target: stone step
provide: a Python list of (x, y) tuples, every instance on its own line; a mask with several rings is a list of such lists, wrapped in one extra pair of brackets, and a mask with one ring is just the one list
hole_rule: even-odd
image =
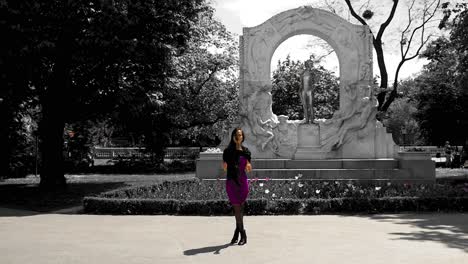
[(279, 159), (252, 159), (252, 165), (254, 169), (394, 169), (398, 168), (398, 161), (394, 159), (340, 159), (318, 160), (301, 160)]
[(250, 178), (290, 179), (295, 179), (295, 177), (301, 175), (300, 179), (403, 179), (410, 178), (410, 173), (408, 170), (396, 169), (255, 169), (247, 175)]

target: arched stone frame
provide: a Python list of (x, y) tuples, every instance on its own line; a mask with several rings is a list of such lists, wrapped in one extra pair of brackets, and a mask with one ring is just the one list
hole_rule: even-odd
[(347, 94), (357, 92), (346, 89), (351, 84), (357, 84), (350, 89), (363, 85), (372, 85), (372, 34), (367, 26), (352, 24), (340, 17), (330, 12), (306, 6), (283, 12), (274, 16), (258, 26), (249, 28), (243, 28), (243, 34), (240, 38), (240, 98), (241, 110), (246, 108), (246, 98), (262, 87), (271, 85), (270, 72), (271, 59), (277, 47), (285, 40), (295, 35), (308, 34), (323, 38), (335, 51), (339, 60), (340, 70), (340, 109), (347, 108), (352, 103), (353, 97)]
[[(394, 158), (394, 142), (386, 130), (375, 118), (377, 101), (372, 93), (372, 34), (367, 26), (352, 24), (340, 17), (327, 11), (306, 6), (283, 12), (274, 16), (257, 27), (243, 28), (243, 34), (240, 38), (240, 117), (238, 125), (246, 132), (246, 143), (251, 149), (253, 154), (259, 158), (322, 159), (333, 158)], [(272, 110), (272, 104), (270, 70), (271, 59), (277, 47), (288, 38), (301, 34), (309, 34), (322, 38), (336, 51), (340, 67), (340, 106), (331, 119), (312, 124), (305, 124), (300, 121), (291, 121), (285, 116), (276, 116)]]
[[(244, 34), (240, 39), (240, 117), (226, 134), (219, 148), (224, 149), (229, 142), (232, 128), (240, 126), (247, 136), (244, 145), (249, 147), (252, 153), (254, 170), (250, 176), (259, 178), (268, 177), (291, 178), (299, 173), (310, 179), (361, 179), (366, 181), (379, 180), (391, 180), (420, 183), (424, 182), (433, 183), (435, 179), (435, 166), (428, 155), (409, 153), (397, 153), (398, 148), (393, 141), (392, 137), (375, 117), (376, 103), (372, 90), (372, 36), (368, 27), (351, 24), (329, 12), (308, 7), (302, 7), (278, 14), (257, 27), (244, 28)], [(290, 122), (286, 116), (275, 116), (271, 109), (270, 61), (274, 51), (285, 39), (298, 34), (311, 34), (322, 38), (332, 46), (337, 54), (340, 64), (340, 108), (331, 119), (313, 124)], [(196, 175), (200, 178), (213, 178), (225, 175), (219, 165), (222, 159), (222, 152), (202, 152), (197, 163)], [(317, 159), (336, 159), (328, 163), (312, 162)], [(274, 122), (277, 126), (268, 128), (267, 122)], [(275, 140), (279, 147), (272, 146)]]

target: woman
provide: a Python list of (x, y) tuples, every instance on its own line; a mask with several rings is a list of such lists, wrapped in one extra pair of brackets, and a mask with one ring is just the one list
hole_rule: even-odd
[(248, 195), (249, 189), (246, 172), (250, 172), (252, 170), (250, 162), (251, 160), (251, 154), (249, 150), (241, 144), (244, 140), (244, 134), (241, 128), (237, 128), (232, 131), (230, 143), (223, 153), (223, 169), (227, 172), (226, 189), (229, 199), (234, 209), (236, 224), (236, 228), (232, 239), (231, 244), (237, 243), (240, 233), (241, 237), (237, 245), (243, 245), (247, 243), (247, 238), (243, 223), (243, 213), (244, 203)]

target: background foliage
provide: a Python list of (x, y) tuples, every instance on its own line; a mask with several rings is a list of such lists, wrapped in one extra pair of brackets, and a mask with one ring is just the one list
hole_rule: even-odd
[[(285, 115), (289, 116), (290, 120), (302, 120), (304, 117), (303, 107), (298, 92), (301, 86), (300, 77), (305, 68), (304, 62), (291, 60), (288, 55), (284, 61), (278, 61), (277, 69), (273, 71), (272, 82), (273, 112), (278, 115)], [(315, 77), (314, 105), (315, 117), (318, 119), (323, 118), (327, 119), (331, 117), (335, 111), (339, 108), (339, 89), (338, 78), (329, 71), (320, 65), (320, 61), (316, 60), (312, 54), (310, 60), (312, 63), (312, 72)]]

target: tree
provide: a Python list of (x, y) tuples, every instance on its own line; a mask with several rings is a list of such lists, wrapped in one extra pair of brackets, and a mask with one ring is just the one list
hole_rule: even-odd
[(213, 141), (220, 131), (229, 128), (229, 124), (233, 122), (238, 111), (238, 43), (220, 22), (214, 19), (214, 9), (207, 9), (199, 15), (201, 19), (193, 23), (189, 43), (183, 55), (173, 57), (176, 73), (170, 80), (171, 89), (166, 95), (168, 100), (164, 107), (164, 111), (167, 115), (172, 138), (185, 139), (203, 145)]
[(425, 145), (423, 140), (421, 138), (419, 123), (415, 116), (418, 111), (417, 107), (418, 105), (416, 98), (419, 92), (419, 87), (414, 79), (409, 79), (400, 83), (399, 90), (400, 92), (395, 100), (391, 105), (385, 115), (383, 116), (382, 121), (385, 126), (392, 134), (397, 145)]
[(38, 95), (41, 108), (42, 118), (39, 125), (41, 141), (42, 166), (40, 187), (44, 190), (63, 189), (66, 185), (63, 170), (63, 158), (62, 154), (64, 126), (66, 122), (87, 118), (104, 110), (111, 112), (120, 107), (129, 108), (131, 103), (137, 107), (158, 106), (147, 94), (159, 94), (166, 89), (167, 80), (173, 73), (172, 56), (182, 51), (189, 37), (192, 21), (198, 20), (198, 14), (207, 7), (204, 0), (134, 1), (118, 0), (70, 1), (1, 1), (0, 12), (3, 22), (1, 26), (3, 35), (11, 36), (6, 41), (1, 68), (7, 70), (2, 79), (7, 94), (14, 94), (13, 98), (22, 98), (29, 93)]
[[(284, 61), (278, 61), (277, 69), (273, 72), (272, 81), (273, 112), (277, 114), (287, 115), (292, 119), (303, 119), (304, 116), (303, 109), (298, 92), (301, 84), (300, 79), (301, 72), (305, 69), (304, 62), (291, 60), (289, 54)], [(310, 61), (314, 62), (312, 70), (314, 74), (317, 78), (314, 96), (314, 109), (316, 118), (331, 118), (333, 114), (339, 107), (339, 87), (337, 78), (332, 73), (321, 66), (312, 54)]]
[[(199, 145), (214, 144), (218, 131), (225, 129), (234, 118), (237, 112), (238, 85), (237, 76), (238, 52), (237, 43), (223, 25), (214, 18), (214, 9), (206, 7), (199, 15), (199, 19), (191, 22), (189, 40), (183, 51), (173, 56), (171, 60), (174, 74), (167, 79), (167, 89), (147, 94), (141, 98), (150, 98), (151, 104), (144, 104), (144, 102), (124, 103), (130, 107), (124, 111), (117, 111), (117, 119), (132, 119), (123, 129), (128, 133), (144, 138), (147, 147), (156, 155), (155, 162), (162, 162), (164, 148), (169, 145), (176, 145), (182, 143), (188, 145)], [(142, 97), (130, 96), (137, 99)], [(125, 95), (121, 100), (126, 99)]]
[[(452, 144), (462, 144), (466, 139), (466, 132), (468, 129), (468, 102), (467, 68), (468, 64), (466, 62), (468, 57), (467, 52), (468, 48), (466, 30), (468, 17), (467, 5), (457, 5), (450, 12), (446, 12), (446, 16), (441, 22), (441, 27), (450, 29), (449, 38), (441, 37), (430, 43), (422, 55), (431, 62), (424, 67), (423, 73), (416, 80), (420, 90), (417, 96), (419, 110), (416, 116), (420, 122), (423, 135), (430, 144), (442, 145), (446, 140), (450, 140)], [(457, 13), (451, 22), (449, 19), (449, 13)], [(443, 8), (449, 8), (445, 4)]]
[[(419, 55), (421, 50), (432, 36), (427, 34), (426, 28), (432, 20), (440, 5), (440, 0), (423, 1), (423, 7), (420, 14), (415, 14), (415, 6), (416, 0), (411, 0), (407, 11), (408, 23), (401, 32), (400, 39), (400, 46), (401, 60), (396, 69), (393, 85), (390, 92), (388, 88), (388, 74), (385, 62), (384, 52), (382, 38), (385, 31), (393, 19), (400, 0), (393, 0), (393, 4), (387, 18), (380, 26), (376, 34), (373, 34), (373, 43), (376, 54), (381, 77), (380, 90), (377, 95), (377, 99), (379, 103), (378, 110), (381, 112), (385, 112), (398, 95), (398, 78), (401, 67), (405, 62), (415, 58)], [(357, 14), (349, 0), (345, 0), (351, 14), (355, 18), (363, 25), (368, 25), (366, 21), (372, 18), (373, 12), (368, 9), (363, 12), (362, 17)], [(416, 37), (419, 41), (416, 45), (416, 51), (412, 54), (410, 53), (412, 45), (416, 43)]]
[[(428, 42), (434, 32), (434, 27), (433, 23), (437, 22), (440, 0), (410, 0), (402, 1), (396, 0), (392, 1), (391, 7), (380, 1), (355, 1), (345, 0), (343, 8), (343, 1), (339, 0), (328, 0), (321, 3), (322, 7), (326, 8), (332, 12), (337, 14), (348, 20), (355, 19), (360, 23), (369, 27), (373, 36), (373, 44), (377, 59), (380, 75), (380, 86), (376, 91), (377, 96), (379, 113), (377, 117), (381, 119), (393, 101), (397, 98), (399, 82), (399, 74), (404, 63), (419, 56), (423, 48)], [(394, 47), (399, 47), (400, 56), (400, 61), (396, 68), (392, 86), (389, 87), (389, 74), (386, 61), (386, 54), (393, 51)], [(399, 19), (394, 21), (395, 15), (401, 10), (406, 13), (406, 21)], [(391, 35), (384, 38), (384, 33), (390, 31)]]
[[(443, 20), (447, 21), (451, 14), (455, 14), (451, 24), (449, 25), (440, 24), (440, 28), (444, 29), (446, 25), (450, 31), (450, 40), (456, 55), (455, 81), (461, 92), (461, 109), (463, 109), (463, 115), (461, 116), (459, 129), (466, 131), (468, 128), (468, 3), (459, 3), (452, 7), (448, 4), (444, 5), (445, 11), (446, 11)], [(463, 139), (464, 141), (468, 140), (466, 134)]]
[(422, 135), (430, 144), (441, 145), (447, 140), (453, 140), (457, 131), (456, 122), (460, 110), (459, 97), (459, 91), (454, 82), (453, 70), (455, 63), (453, 50), (449, 48), (450, 44), (445, 38), (440, 38), (430, 44), (424, 55), (430, 57), (435, 56), (432, 51), (439, 53), (437, 60), (434, 60), (424, 67), (424, 71), (415, 79), (420, 91), (417, 96), (418, 104), (418, 111), (416, 115), (421, 125)]

